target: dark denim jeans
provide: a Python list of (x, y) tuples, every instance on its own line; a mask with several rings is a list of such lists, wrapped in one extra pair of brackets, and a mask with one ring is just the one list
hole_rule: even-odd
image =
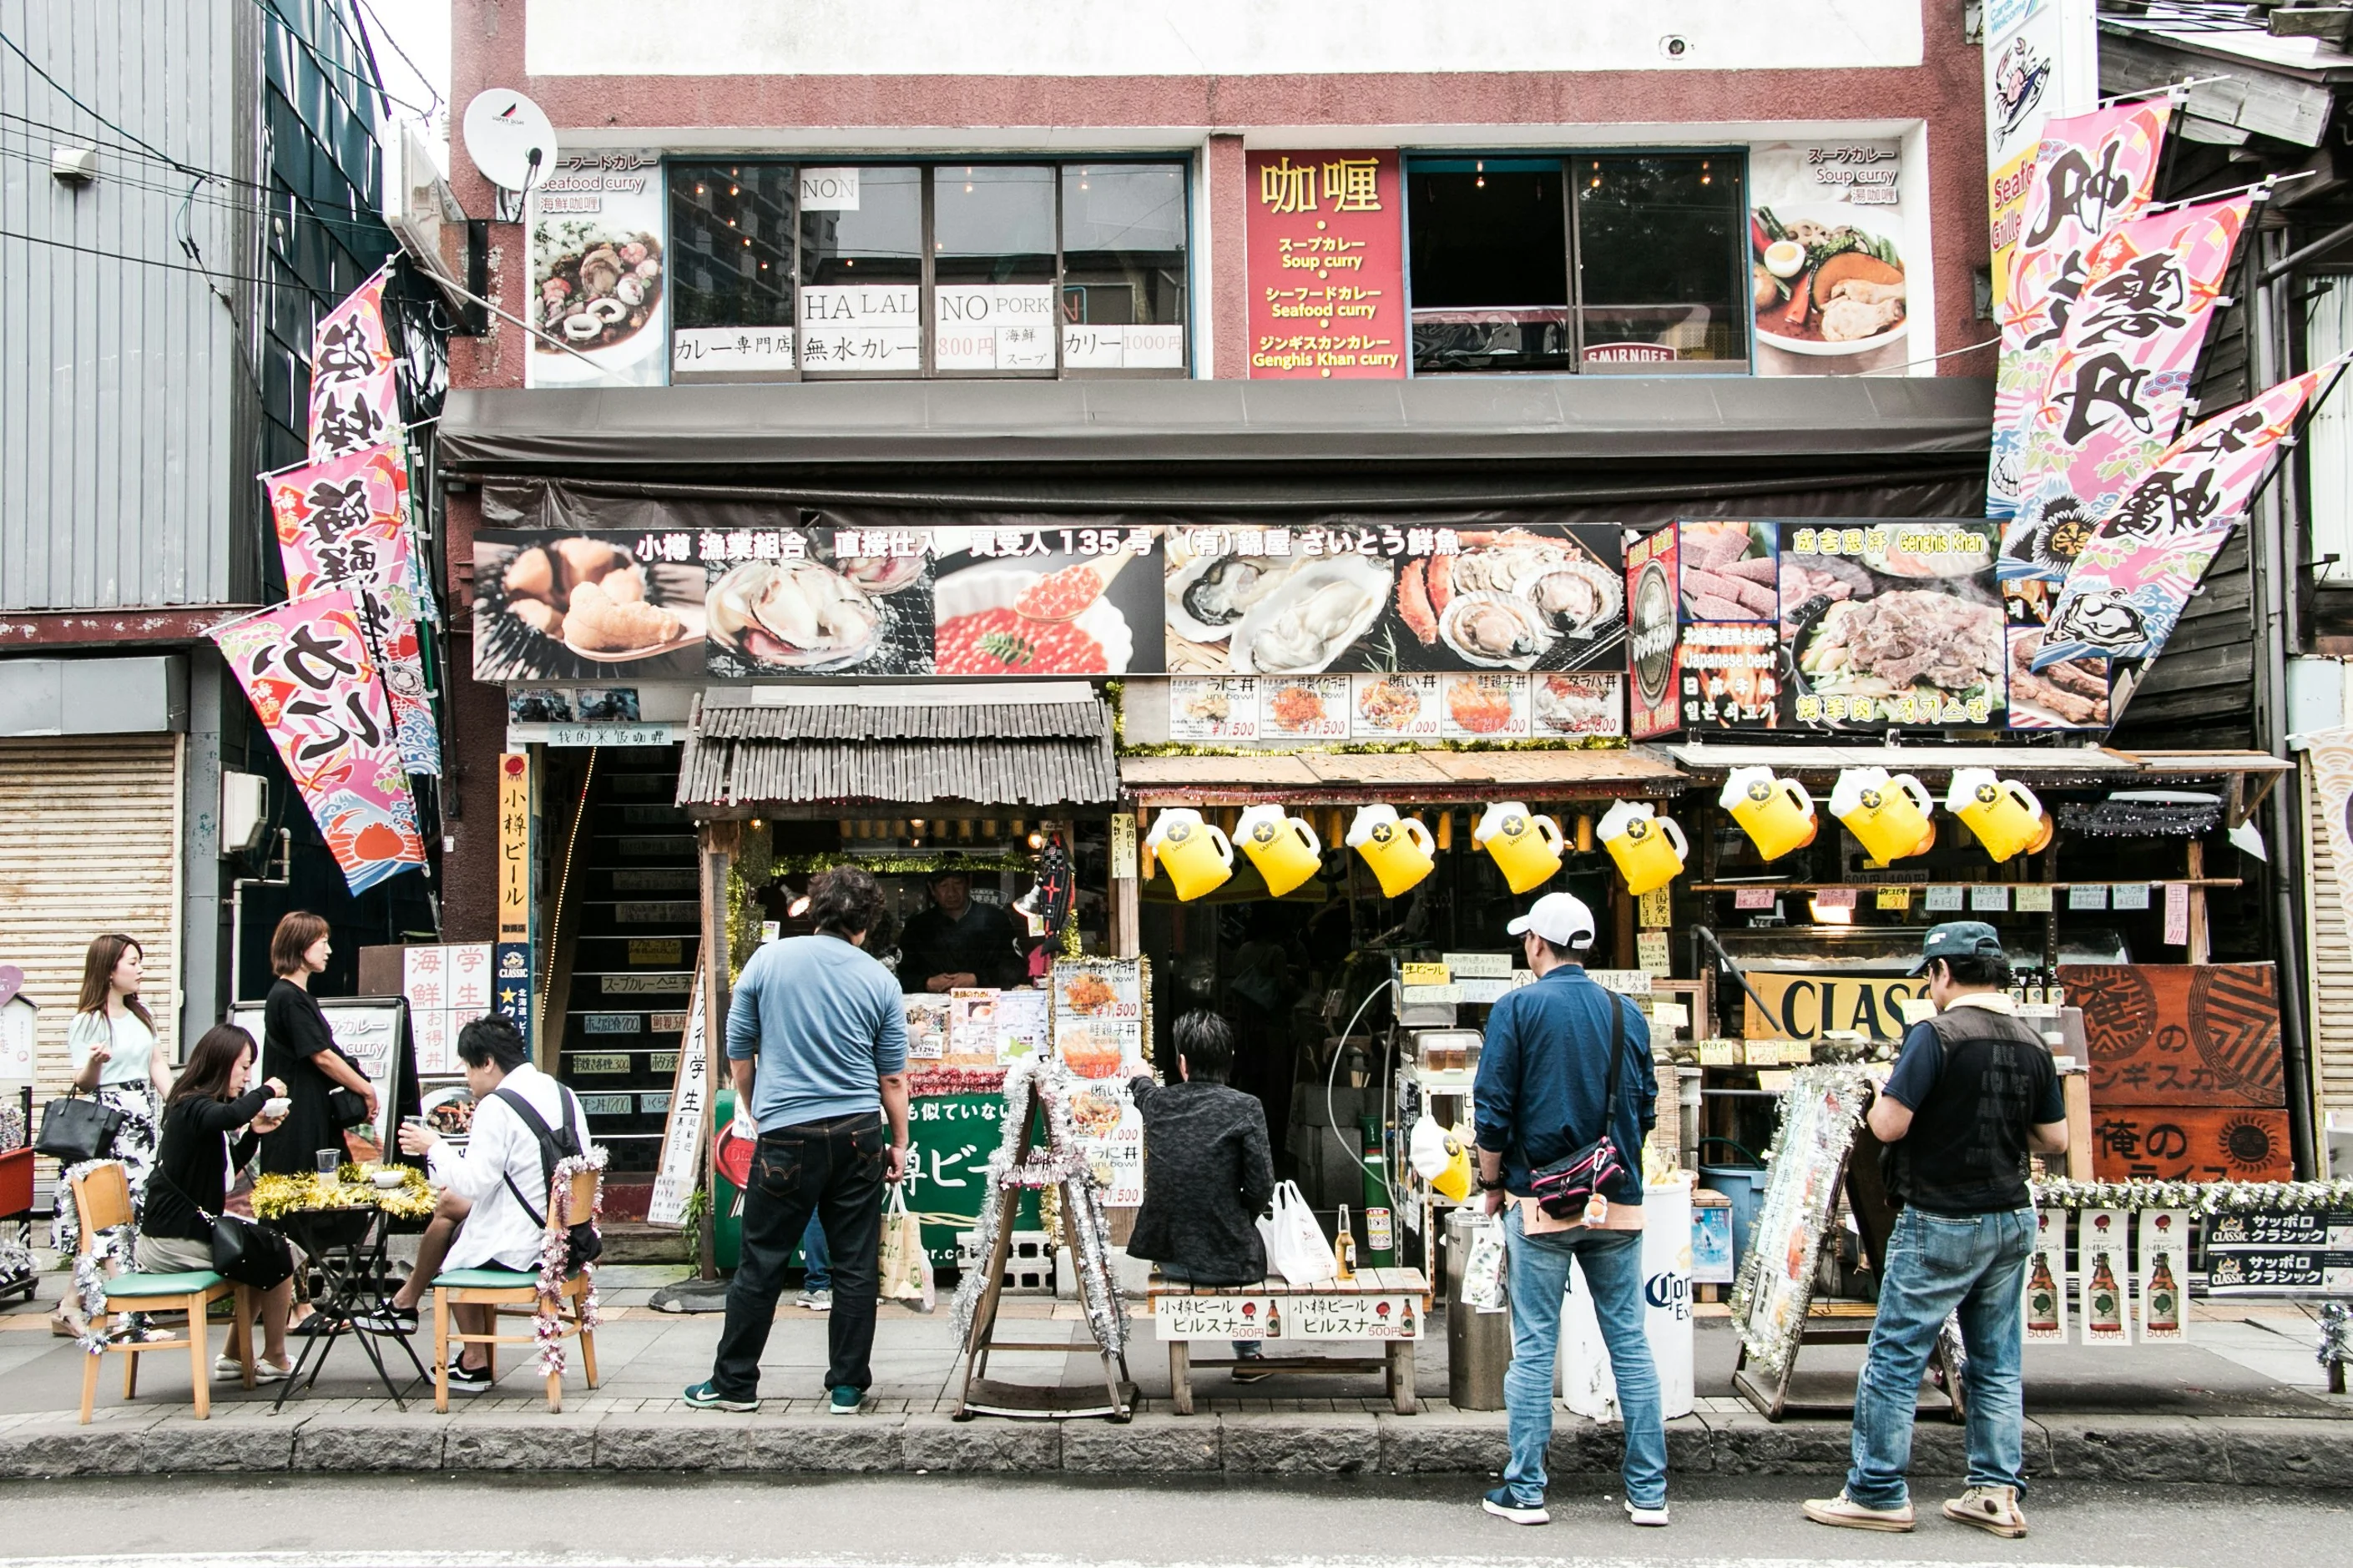
[(880, 1111), (765, 1131), (757, 1141), (743, 1217), (741, 1262), (729, 1286), (725, 1321), (711, 1382), (727, 1398), (750, 1399), (757, 1394), (759, 1366), (792, 1256), (814, 1214), (821, 1223), (830, 1258), (834, 1306), (828, 1320), (829, 1359), (825, 1386), (869, 1389), (879, 1284), (878, 1236), (887, 1164), (887, 1135)]
[(1967, 1356), (1963, 1376), (1968, 1485), (2023, 1488), (2022, 1454), (2021, 1295), (2036, 1226), (2031, 1208), (1951, 1217), (1910, 1208), (1899, 1215), (1891, 1236), (1874, 1326), (1857, 1389), (1847, 1496), (1866, 1508), (1893, 1510), (1909, 1501), (1906, 1479), (1918, 1394), (1928, 1358), (1947, 1319), (1957, 1313)]

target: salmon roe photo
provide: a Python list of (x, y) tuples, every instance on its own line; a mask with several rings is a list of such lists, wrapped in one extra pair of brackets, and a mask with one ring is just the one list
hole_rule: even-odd
[(950, 619), (937, 627), (935, 669), (942, 675), (1107, 674), (1107, 657), (1101, 644), (1071, 624), (1048, 624), (1027, 618), (1009, 607), (1001, 607)]
[(1049, 619), (1066, 618), (1084, 609), (1101, 592), (1102, 581), (1092, 563), (1080, 563), (1040, 579), (1022, 595), (1015, 606), (1022, 616)]

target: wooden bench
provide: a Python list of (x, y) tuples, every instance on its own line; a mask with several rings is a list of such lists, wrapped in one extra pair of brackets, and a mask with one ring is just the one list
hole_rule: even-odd
[(1249, 1340), (1282, 1342), (1372, 1340), (1383, 1344), (1382, 1356), (1287, 1356), (1267, 1359), (1264, 1370), (1283, 1374), (1365, 1374), (1386, 1372), (1389, 1397), (1398, 1414), (1416, 1414), (1415, 1347), (1425, 1332), (1430, 1303), (1430, 1283), (1420, 1269), (1364, 1268), (1348, 1280), (1330, 1279), (1295, 1286), (1277, 1278), (1253, 1285), (1229, 1287), (1198, 1286), (1167, 1280), (1155, 1269), (1147, 1289), (1157, 1334), (1168, 1343), (1173, 1404), (1178, 1415), (1194, 1412), (1191, 1369), (1255, 1367), (1238, 1357), (1196, 1359), (1192, 1342)]

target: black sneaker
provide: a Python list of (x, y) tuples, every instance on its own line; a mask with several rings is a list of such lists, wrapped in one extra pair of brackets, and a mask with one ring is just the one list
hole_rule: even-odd
[(494, 1387), (494, 1380), (488, 1367), (470, 1368), (460, 1363), (450, 1366), (448, 1374), (448, 1385), (452, 1392), (474, 1394), (489, 1392)]
[(353, 1320), (355, 1327), (374, 1333), (405, 1335), (417, 1332), (420, 1325), (419, 1312), (414, 1309), (404, 1309), (387, 1306), (363, 1313)]

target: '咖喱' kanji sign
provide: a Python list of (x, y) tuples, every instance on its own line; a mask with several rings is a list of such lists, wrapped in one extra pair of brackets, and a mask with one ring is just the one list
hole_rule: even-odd
[(1258, 378), (1401, 378), (1406, 373), (1409, 337), (1404, 295), (1401, 188), (1398, 153), (1391, 152), (1251, 153), (1247, 174), (1250, 375)]

